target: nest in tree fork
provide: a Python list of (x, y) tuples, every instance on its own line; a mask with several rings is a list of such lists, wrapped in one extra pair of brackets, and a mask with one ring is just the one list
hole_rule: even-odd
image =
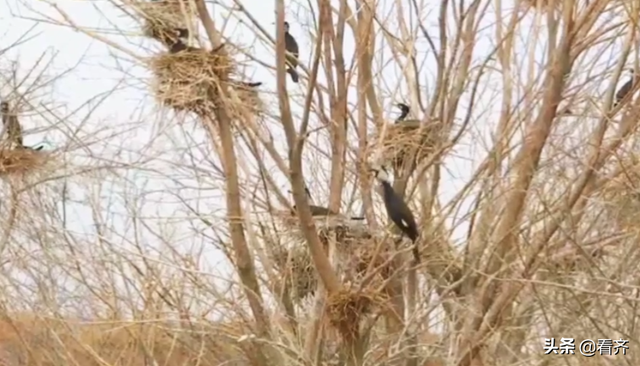
[(401, 168), (403, 164), (414, 162), (418, 163), (434, 152), (442, 139), (442, 127), (440, 121), (431, 121), (427, 124), (422, 124), (417, 120), (406, 120), (398, 123), (390, 124), (386, 127), (384, 138), (380, 143), (380, 136), (374, 136), (372, 140), (381, 145), (373, 147), (377, 150), (380, 149), (382, 153), (382, 157), (385, 162), (390, 162), (396, 170)]
[[(319, 238), (323, 245), (326, 255), (330, 255), (329, 250), (332, 241), (336, 250), (336, 267), (344, 270), (345, 279), (352, 283), (358, 283), (361, 278), (365, 276), (369, 267), (378, 272), (374, 279), (387, 278), (390, 274), (390, 264), (386, 262), (391, 256), (388, 244), (384, 239), (372, 236), (367, 227), (360, 222), (347, 219), (339, 216), (328, 218), (316, 218), (316, 225)], [(294, 238), (299, 241), (295, 247), (289, 250), (284, 250), (278, 253), (275, 260), (291, 288), (295, 300), (300, 301), (308, 295), (314, 293), (317, 286), (317, 278), (312, 259), (301, 232), (297, 228), (292, 228), (296, 233)]]
[(165, 53), (152, 58), (150, 62), (150, 67), (155, 77), (153, 88), (157, 100), (160, 104), (171, 107), (178, 112), (193, 112), (200, 116), (212, 116), (216, 106), (225, 103), (229, 116), (233, 120), (243, 119), (247, 113), (257, 113), (262, 107), (262, 103), (255, 89), (246, 86), (242, 83), (230, 79), (230, 75), (236, 70), (237, 66), (228, 51), (221, 48), (209, 52), (199, 49), (191, 49), (173, 54)]
[(360, 336), (360, 321), (373, 310), (373, 308), (386, 302), (387, 298), (380, 293), (368, 290), (358, 290), (344, 289), (336, 293), (330, 294), (327, 300), (326, 310), (329, 322), (340, 334), (345, 341), (350, 342), (357, 340)]
[(16, 149), (4, 149), (0, 150), (0, 175), (4, 176), (11, 175), (18, 175), (28, 173), (42, 167), (47, 161), (49, 155), (45, 152), (32, 150), (25, 148), (20, 148)]
[(144, 19), (143, 33), (147, 36), (155, 39), (165, 44), (171, 43), (176, 39), (177, 33), (176, 29), (194, 29), (195, 9), (191, 7), (188, 1), (174, 0), (161, 0), (159, 1), (141, 1), (133, 2), (132, 5), (136, 10)]

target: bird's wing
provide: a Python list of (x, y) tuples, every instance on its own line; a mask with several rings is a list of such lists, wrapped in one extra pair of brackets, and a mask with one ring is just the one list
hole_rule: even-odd
[(633, 81), (633, 79), (628, 81), (617, 91), (616, 95), (616, 99), (619, 100), (624, 99), (624, 97), (628, 94), (632, 87)]
[(288, 51), (292, 53), (292, 54), (299, 55), (299, 47), (297, 42), (294, 37), (289, 34), (288, 33), (286, 39), (287, 47)]

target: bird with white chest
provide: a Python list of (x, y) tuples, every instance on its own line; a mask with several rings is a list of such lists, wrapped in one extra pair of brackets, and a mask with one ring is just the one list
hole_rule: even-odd
[(392, 222), (413, 242), (413, 253), (415, 261), (419, 263), (419, 251), (416, 244), (419, 234), (417, 224), (413, 214), (404, 200), (397, 193), (391, 185), (386, 168), (382, 167), (378, 169), (371, 169), (380, 185), (382, 190), (382, 196), (387, 213)]

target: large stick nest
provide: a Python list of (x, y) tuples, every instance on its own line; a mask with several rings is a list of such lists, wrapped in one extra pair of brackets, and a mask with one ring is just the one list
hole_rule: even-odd
[(230, 79), (229, 76), (237, 69), (233, 59), (226, 50), (219, 49), (209, 52), (199, 49), (191, 48), (174, 54), (168, 53), (161, 54), (151, 59), (150, 67), (155, 76), (155, 81), (153, 87), (154, 93), (158, 102), (177, 111), (193, 112), (200, 116), (212, 116), (216, 106), (225, 103), (229, 116), (233, 120), (242, 119), (251, 113), (259, 113), (263, 107), (262, 102), (254, 88), (249, 87), (244, 84)]
[[(373, 237), (369, 234), (360, 236), (349, 235), (347, 230), (341, 238), (342, 242), (337, 242), (336, 248), (338, 252), (338, 261), (342, 262), (342, 266), (346, 271), (346, 278), (352, 283), (357, 283), (366, 274), (368, 269), (378, 271), (374, 278), (381, 279), (388, 278), (392, 270), (388, 261), (391, 255), (390, 249), (386, 242), (379, 238)], [(313, 295), (317, 286), (317, 277), (312, 258), (306, 245), (302, 243), (290, 249), (283, 249), (275, 253), (275, 262), (287, 284), (292, 290), (293, 299), (300, 301), (308, 295)], [(332, 229), (324, 228), (318, 233), (322, 241), (324, 235), (331, 235)], [(329, 255), (328, 243), (324, 242), (325, 255)]]
[(195, 27), (189, 26), (195, 18), (195, 9), (191, 7), (189, 1), (172, 0), (140, 1), (131, 3), (135, 9), (144, 19), (143, 33), (147, 36), (166, 44), (176, 39), (176, 29), (194, 29)]
[(32, 150), (25, 148), (19, 148), (15, 149), (0, 149), (0, 176), (15, 175), (20, 175), (35, 171), (37, 169), (42, 167), (47, 163), (49, 156), (46, 152)]
[(403, 164), (407, 164), (414, 161), (418, 163), (433, 153), (442, 140), (442, 127), (440, 121), (432, 121), (427, 124), (422, 124), (417, 120), (408, 120), (388, 125), (384, 134), (384, 138), (380, 143), (380, 136), (376, 135), (371, 141), (375, 141), (373, 149), (381, 151), (383, 160), (392, 164), (395, 169), (401, 168)]

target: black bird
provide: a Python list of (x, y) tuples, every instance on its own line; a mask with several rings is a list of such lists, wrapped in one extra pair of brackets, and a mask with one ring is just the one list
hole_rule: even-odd
[(635, 82), (637, 78), (633, 70), (631, 70), (631, 76), (629, 80), (617, 91), (615, 95), (615, 99), (613, 105), (614, 108), (627, 96), (634, 86)]
[[(333, 216), (337, 215), (337, 213), (332, 210), (329, 209), (324, 207), (312, 205), (309, 205), (312, 217)], [(310, 202), (312, 202), (312, 198), (310, 194), (310, 192), (307, 187), (305, 187), (305, 191), (307, 195)], [(295, 215), (296, 206), (295, 204), (292, 208), (291, 213), (293, 215)], [(292, 191), (288, 192), (292, 193)]]
[(245, 87), (248, 88), (254, 88), (262, 85), (262, 82), (241, 82), (240, 84)]
[(399, 116), (397, 117), (396, 122), (397, 123), (405, 120), (408, 115), (410, 112), (410, 107), (407, 105), (403, 103), (399, 103), (395, 105), (400, 109), (401, 112)]
[(16, 114), (10, 111), (9, 103), (3, 100), (0, 104), (0, 112), (2, 115), (2, 121), (6, 132), (8, 137), (9, 142), (16, 144), (20, 148), (24, 148), (22, 134), (22, 130), (17, 117)]
[(419, 262), (419, 251), (415, 243), (419, 236), (417, 225), (412, 212), (404, 201), (394, 190), (390, 183), (387, 171), (383, 167), (380, 169), (371, 169), (375, 174), (376, 179), (380, 182), (383, 190), (383, 199), (388, 216), (399, 229), (414, 243), (413, 250), (413, 254), (416, 262)]
[(188, 38), (189, 36), (189, 32), (187, 28), (177, 28), (176, 30), (179, 38)]
[(298, 83), (299, 79), (299, 76), (296, 70), (299, 60), (299, 47), (297, 42), (293, 36), (289, 32), (289, 23), (284, 21), (285, 38), (286, 60), (286, 64), (287, 72), (291, 77), (291, 78), (294, 83)]
[(177, 39), (174, 43), (169, 46), (169, 51), (171, 54), (175, 54), (186, 50), (187, 51), (194, 51), (198, 50), (198, 48), (192, 47), (187, 45), (186, 43), (179, 39)]

